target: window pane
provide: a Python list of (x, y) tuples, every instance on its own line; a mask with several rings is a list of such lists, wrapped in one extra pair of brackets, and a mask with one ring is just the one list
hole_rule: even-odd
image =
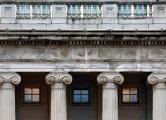
[(34, 95), (32, 96), (33, 98), (33, 102), (39, 102), (40, 100), (39, 99), (39, 95)]
[(130, 102), (130, 98), (129, 95), (123, 95), (123, 102)]
[(123, 94), (129, 94), (129, 89), (127, 88), (123, 88)]
[(74, 90), (74, 94), (81, 94), (81, 91), (79, 90)]
[(32, 96), (30, 95), (25, 95), (24, 97), (24, 101), (27, 102), (31, 102), (32, 100)]
[(79, 95), (74, 95), (74, 103), (78, 103), (81, 102), (81, 96)]
[(131, 88), (130, 90), (130, 94), (137, 94), (137, 88)]
[(33, 88), (33, 92), (32, 90), (33, 94), (39, 94), (39, 88)]
[(82, 102), (88, 102), (89, 100), (88, 95), (82, 95)]
[(88, 90), (82, 90), (81, 93), (84, 94), (88, 94)]
[(25, 88), (24, 90), (25, 94), (32, 94), (32, 90), (29, 88)]
[(131, 102), (138, 102), (138, 100), (137, 95), (131, 95), (130, 98)]

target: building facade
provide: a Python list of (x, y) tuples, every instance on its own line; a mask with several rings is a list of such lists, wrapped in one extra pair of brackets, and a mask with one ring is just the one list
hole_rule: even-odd
[(0, 120), (166, 120), (166, 28), (166, 1), (164, 0), (77, 0), (0, 0), (0, 94)]

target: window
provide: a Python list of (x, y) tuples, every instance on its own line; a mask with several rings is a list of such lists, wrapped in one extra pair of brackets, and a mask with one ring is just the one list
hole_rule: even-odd
[(138, 88), (136, 87), (124, 87), (122, 90), (122, 102), (125, 103), (138, 103)]
[(40, 101), (40, 88), (38, 87), (25, 87), (24, 90), (24, 103), (39, 103)]
[(87, 87), (81, 87), (79, 88), (78, 86), (77, 88), (73, 88), (72, 93), (72, 98), (73, 96), (72, 100), (73, 98), (73, 104), (86, 104), (90, 103), (89, 88)]

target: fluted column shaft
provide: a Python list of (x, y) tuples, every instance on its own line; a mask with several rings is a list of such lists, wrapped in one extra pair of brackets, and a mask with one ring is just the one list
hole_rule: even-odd
[(72, 78), (69, 74), (65, 73), (51, 73), (46, 76), (46, 82), (47, 84), (51, 84), (51, 120), (67, 120), (67, 111), (66, 94), (66, 85), (64, 84), (71, 84), (72, 80)]
[(124, 80), (123, 76), (117, 73), (102, 73), (98, 76), (97, 81), (98, 79), (98, 83), (102, 84), (102, 120), (118, 120), (118, 85), (122, 84)]
[(166, 118), (166, 100), (165, 102), (166, 98), (166, 73), (165, 75), (163, 74), (152, 74), (148, 77), (148, 81), (152, 86), (153, 84), (153, 120), (165, 120)]
[(14, 120), (16, 119), (15, 106), (15, 85), (20, 83), (21, 79), (21, 78), (18, 74), (14, 73), (0, 73), (0, 84), (1, 82), (0, 87), (0, 120)]

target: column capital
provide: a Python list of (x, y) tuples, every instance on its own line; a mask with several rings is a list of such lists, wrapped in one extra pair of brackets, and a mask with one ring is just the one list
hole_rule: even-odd
[(154, 85), (158, 83), (166, 83), (166, 74), (157, 73), (153, 73), (149, 75), (147, 81), (148, 79), (148, 83), (152, 85)]
[(120, 85), (124, 82), (124, 78), (120, 73), (116, 73), (106, 72), (107, 73), (102, 73), (98, 75), (97, 80), (99, 84), (111, 83), (115, 83)]
[(56, 73), (49, 73), (46, 77), (45, 79), (47, 84), (61, 83), (67, 84), (71, 84), (72, 80), (72, 76), (70, 74), (66, 73), (58, 73), (54, 72)]
[(5, 73), (0, 73), (0, 84), (5, 83), (11, 83), (15, 85), (18, 85), (21, 81), (21, 76), (19, 74), (15, 73), (11, 73), (3, 72)]

